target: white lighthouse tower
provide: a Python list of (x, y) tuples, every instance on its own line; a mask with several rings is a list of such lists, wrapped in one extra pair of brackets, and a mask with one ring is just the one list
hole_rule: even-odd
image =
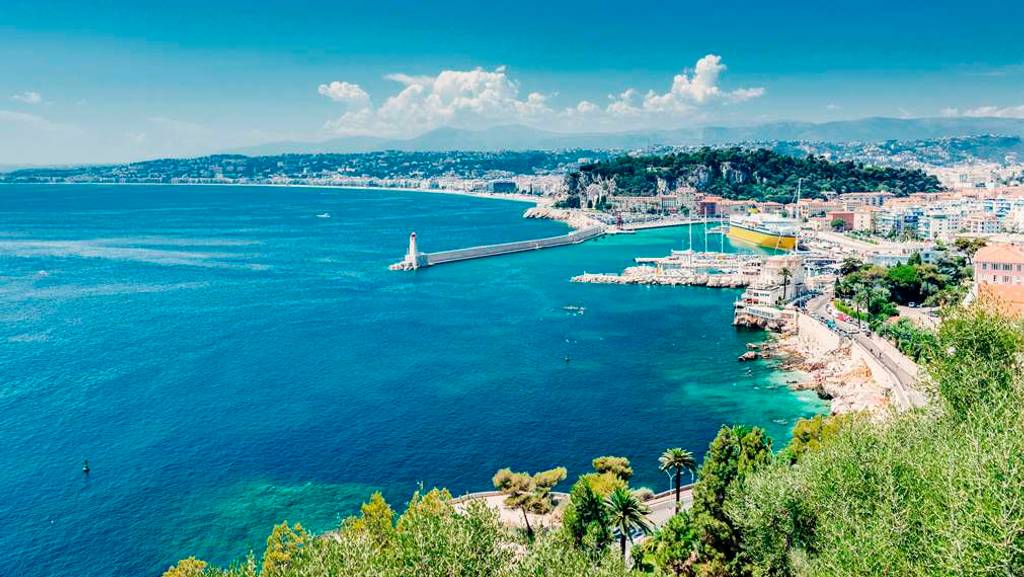
[(416, 232), (411, 232), (409, 239), (409, 245), (408, 252), (406, 256), (406, 260), (408, 267), (414, 270), (419, 269), (419, 263), (417, 245)]

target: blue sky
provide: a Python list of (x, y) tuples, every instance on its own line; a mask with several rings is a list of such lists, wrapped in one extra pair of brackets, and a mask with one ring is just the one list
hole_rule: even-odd
[(200, 153), (277, 140), (311, 140), (355, 134), (404, 137), (440, 126), (477, 127), (516, 123), (563, 131), (617, 131), (790, 120), (822, 121), (870, 116), (1024, 115), (1024, 2), (765, 2), (761, 1), (557, 2), (344, 2), (179, 0), (174, 2), (3, 0), (0, 15), (0, 164), (97, 162)]

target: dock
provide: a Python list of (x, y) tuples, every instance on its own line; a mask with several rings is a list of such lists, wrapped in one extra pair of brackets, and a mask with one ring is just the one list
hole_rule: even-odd
[(574, 245), (603, 236), (606, 232), (604, 226), (594, 226), (553, 237), (479, 246), (427, 253), (418, 251), (416, 233), (411, 233), (409, 250), (403, 260), (389, 266), (389, 270), (414, 270), (425, 267), (441, 264), (556, 247)]

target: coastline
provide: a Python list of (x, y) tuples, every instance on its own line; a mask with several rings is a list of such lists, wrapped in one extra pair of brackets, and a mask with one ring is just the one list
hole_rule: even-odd
[(544, 196), (515, 193), (499, 193), (450, 189), (435, 189), (425, 188), (315, 184), (271, 183), (147, 183), (121, 182), (114, 183), (98, 182), (20, 183), (13, 182), (0, 185), (36, 185), (49, 186), (53, 185), (136, 186), (197, 186), (242, 187), (311, 188), (411, 192), (459, 196), (533, 204), (522, 214), (523, 218), (552, 220), (565, 223), (573, 232), (596, 226), (605, 226), (598, 221), (575, 209), (563, 209), (553, 208), (553, 198)]
[(83, 185), (100, 186), (188, 186), (225, 187), (263, 187), (286, 188), (314, 188), (416, 192), (475, 197), (535, 204), (545, 204), (546, 197), (517, 193), (499, 193), (483, 192), (449, 189), (435, 189), (425, 188), (327, 184), (285, 183), (238, 183), (232, 182), (210, 183), (120, 182), (0, 182), (1, 185), (19, 186), (23, 185), (36, 186), (79, 186)]
[(842, 414), (860, 412), (877, 413), (892, 406), (887, 390), (875, 380), (866, 364), (852, 355), (852, 343), (848, 341), (840, 343), (837, 347), (831, 348), (818, 339), (801, 339), (794, 331), (772, 336), (753, 350), (777, 360), (776, 369), (791, 374), (802, 374), (804, 378), (788, 383), (792, 390), (810, 390), (815, 392), (820, 399), (830, 401), (830, 414)]

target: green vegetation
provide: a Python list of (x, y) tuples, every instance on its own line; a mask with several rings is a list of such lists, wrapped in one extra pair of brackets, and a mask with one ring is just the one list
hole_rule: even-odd
[[(1024, 575), (1024, 374), (1024, 321), (1005, 318), (984, 303), (949, 311), (935, 338), (934, 353), (923, 357), (932, 395), (930, 407), (879, 419), (820, 416), (798, 422), (788, 446), (776, 456), (763, 430), (738, 426), (722, 428), (707, 450), (693, 492), (693, 503), (632, 549), (627, 561), (623, 554), (630, 536), (651, 531), (642, 501), (627, 487), (632, 468), (624, 458), (595, 458), (595, 471), (580, 476), (572, 488), (561, 527), (538, 531), (534, 538), (500, 525), (497, 513), (479, 501), (466, 502), (457, 512), (447, 491), (417, 492), (399, 517), (376, 493), (356, 517), (346, 520), (336, 533), (314, 539), (298, 525), (279, 524), (270, 536), (260, 564), (254, 555), (228, 569), (212, 568), (192, 557), (179, 562), (164, 577), (492, 576), (497, 577), (583, 576), (820, 577), (838, 575), (991, 576)], [(565, 473), (557, 469), (532, 476), (503, 469), (494, 478), (517, 507), (529, 507), (538, 485), (553, 486)], [(663, 470), (680, 471), (685, 460), (672, 448), (658, 460)], [(604, 495), (594, 488), (595, 483), (613, 481)]]
[(953, 312), (938, 331), (938, 347), (946, 353), (930, 358), (927, 369), (937, 386), (931, 411), (894, 416), (881, 423), (855, 418), (821, 436), (817, 447), (809, 448), (794, 467), (778, 462), (748, 479), (743, 489), (728, 506), (730, 516), (741, 525), (744, 552), (751, 558), (753, 575), (1024, 575), (1024, 439), (1022, 426), (1024, 326), (977, 307)]
[(916, 362), (926, 361), (928, 355), (934, 354), (937, 350), (937, 339), (934, 332), (917, 326), (907, 319), (903, 318), (893, 323), (882, 323), (877, 330), (879, 335), (894, 343), (901, 352)]
[(619, 538), (621, 556), (625, 561), (627, 540), (632, 541), (634, 532), (639, 531), (646, 535), (653, 531), (653, 526), (646, 516), (651, 511), (640, 500), (625, 488), (619, 486), (606, 498), (605, 507), (608, 520)]
[(830, 162), (823, 157), (813, 156), (798, 158), (777, 153), (766, 149), (748, 150), (740, 148), (706, 148), (656, 156), (622, 156), (579, 167), (581, 172), (568, 175), (566, 181), (571, 197), (593, 182), (614, 180), (617, 194), (639, 196), (656, 194), (660, 178), (670, 189), (680, 185), (692, 186), (700, 191), (733, 199), (773, 200), (782, 202), (791, 201), (796, 193), (799, 179), (803, 179), (802, 190), (805, 196), (822, 196), (827, 191), (843, 192), (887, 190), (901, 197), (912, 192), (942, 190), (938, 180), (920, 170), (867, 166), (858, 162)]
[(492, 479), (494, 487), (506, 495), (504, 503), (508, 508), (522, 511), (527, 531), (527, 537), (533, 537), (533, 530), (529, 521), (528, 513), (544, 514), (550, 512), (552, 508), (552, 500), (550, 494), (555, 485), (566, 478), (567, 470), (563, 467), (540, 472), (532, 476), (526, 473), (515, 473), (507, 468), (498, 471)]
[(675, 512), (678, 513), (680, 509), (681, 487), (682, 475), (684, 471), (690, 472), (691, 476), (695, 475), (696, 471), (696, 462), (692, 453), (681, 448), (669, 448), (659, 458), (659, 468), (664, 472), (671, 472), (673, 476), (675, 491)]
[(890, 267), (866, 264), (856, 259), (846, 259), (840, 267), (840, 276), (835, 283), (836, 308), (856, 318), (867, 321), (876, 329), (884, 321), (896, 314), (896, 305), (943, 306), (962, 301), (972, 277), (972, 271), (965, 256), (953, 254), (943, 249), (934, 264), (924, 264), (918, 254), (911, 255), (907, 263)]

